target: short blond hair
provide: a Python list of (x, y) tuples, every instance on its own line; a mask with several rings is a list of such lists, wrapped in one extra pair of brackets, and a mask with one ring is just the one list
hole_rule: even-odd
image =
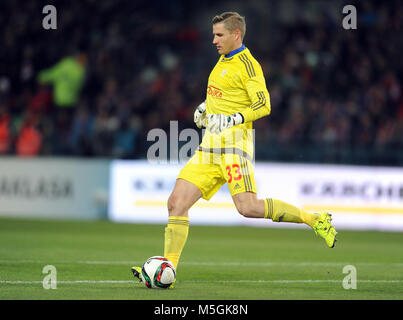
[(237, 28), (240, 32), (242, 41), (244, 37), (246, 32), (246, 25), (245, 18), (240, 15), (236, 12), (225, 12), (223, 13), (215, 16), (212, 21), (213, 25), (219, 23), (224, 23), (225, 28), (231, 32), (234, 32)]

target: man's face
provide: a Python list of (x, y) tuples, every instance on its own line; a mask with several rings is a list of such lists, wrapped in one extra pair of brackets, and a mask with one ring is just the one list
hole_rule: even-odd
[(238, 36), (236, 32), (231, 33), (230, 31), (225, 28), (224, 23), (217, 23), (213, 25), (213, 34), (214, 36), (213, 43), (217, 48), (218, 52), (220, 55), (227, 54), (232, 51), (236, 49), (237, 49), (237, 45), (239, 41), (239, 34)]

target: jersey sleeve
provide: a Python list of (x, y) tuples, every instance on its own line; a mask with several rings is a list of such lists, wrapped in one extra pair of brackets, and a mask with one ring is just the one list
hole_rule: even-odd
[(265, 79), (260, 65), (256, 61), (252, 61), (245, 56), (241, 60), (245, 64), (245, 68), (243, 74), (243, 83), (251, 102), (250, 106), (241, 112), (245, 123), (248, 122), (254, 121), (265, 116), (269, 115), (271, 110), (270, 100), (270, 96), (268, 91), (266, 87)]
[(250, 107), (241, 112), (241, 113), (244, 118), (244, 122), (249, 122), (254, 121), (270, 114), (271, 110), (270, 100), (270, 96), (266, 88), (264, 76), (257, 76), (246, 81), (246, 89), (250, 98), (252, 102)]

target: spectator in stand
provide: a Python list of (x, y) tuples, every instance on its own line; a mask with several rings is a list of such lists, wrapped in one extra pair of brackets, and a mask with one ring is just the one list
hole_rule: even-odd
[(84, 83), (85, 69), (87, 62), (87, 56), (81, 53), (73, 57), (68, 56), (64, 58), (54, 66), (39, 73), (38, 78), (39, 84), (48, 83), (53, 85), (53, 99), (56, 106), (60, 108), (74, 108), (77, 102), (79, 95)]
[[(87, 58), (86, 54), (80, 53), (73, 57), (69, 56), (64, 58), (54, 66), (48, 69), (41, 71), (38, 76), (38, 80), (40, 84), (51, 84), (53, 87), (53, 101), (56, 108), (56, 116), (59, 118), (64, 118), (67, 126), (67, 130), (70, 130), (72, 120), (77, 102), (84, 84), (85, 73), (87, 62)], [(62, 150), (66, 150), (69, 148), (62, 148)]]
[[(0, 36), (4, 43), (0, 52), (0, 103), (5, 103), (11, 128), (18, 128), (27, 109), (40, 115), (38, 129), (43, 138), (42, 153), (46, 144), (46, 155), (81, 155), (114, 157), (127, 149), (133, 158), (145, 157), (149, 145), (145, 142), (149, 129), (160, 128), (169, 131), (169, 120), (179, 120), (179, 129), (194, 127), (189, 108), (202, 99), (206, 89), (201, 79), (207, 79), (207, 72), (216, 61), (211, 45), (204, 46), (203, 38), (211, 36), (211, 30), (199, 28), (210, 14), (212, 1), (192, 2), (183, 7), (183, 2), (176, 0), (145, 3), (140, 8), (131, 2), (106, 1), (95, 5), (93, 0), (61, 2), (57, 6), (60, 17), (57, 30), (45, 32), (40, 24), (31, 24), (29, 19), (42, 10), (39, 2), (2, 0)], [(345, 1), (337, 0), (321, 4), (321, 0), (312, 0), (309, 6), (302, 5), (296, 0), (289, 0), (285, 6), (275, 1), (263, 1), (258, 4), (243, 6), (243, 13), (256, 30), (270, 30), (270, 42), (249, 37), (248, 44), (255, 49), (265, 75), (272, 102), (272, 115), (256, 122), (257, 160), (338, 162), (342, 153), (348, 164), (360, 152), (359, 161), (372, 164), (374, 151), (379, 150), (376, 160), (378, 164), (398, 164), (403, 158), (397, 151), (403, 146), (403, 73), (401, 31), (403, 3), (398, 0), (383, 2), (371, 0), (356, 4), (360, 19), (358, 30), (346, 31), (341, 26), (339, 17), (334, 15)], [(133, 116), (139, 119), (141, 127), (135, 127), (135, 151), (133, 155), (127, 143), (132, 140), (130, 131), (124, 122)], [(70, 47), (82, 49), (85, 55), (66, 56)], [(74, 111), (80, 107), (81, 100), (85, 101), (87, 115)], [(241, 0), (224, 0), (230, 6), (239, 5)], [(88, 119), (92, 119), (94, 125), (89, 130)], [(258, 144), (269, 145), (273, 148), (260, 148)], [(48, 91), (44, 88), (53, 84), (53, 91)], [(8, 138), (3, 127), (3, 140)], [(2, 87), (8, 88), (5, 98)], [(12, 143), (8, 153), (14, 151)], [(396, 154), (395, 159), (387, 154)]]
[(84, 156), (92, 155), (91, 141), (91, 137), (93, 126), (94, 121), (93, 117), (90, 113), (87, 106), (84, 104), (80, 104), (77, 109), (73, 120), (71, 132), (71, 142), (72, 150), (73, 154), (77, 155)]
[(28, 106), (28, 110), (34, 113), (40, 114), (43, 115), (50, 114), (52, 106), (52, 95), (49, 89), (46, 85), (40, 83), (38, 92), (32, 97), (30, 101)]
[(129, 120), (124, 120), (120, 122), (120, 126), (116, 133), (113, 154), (114, 157), (121, 158), (123, 159), (132, 157), (134, 154), (136, 145), (135, 144), (136, 137), (137, 133), (134, 127), (134, 123), (129, 123)]
[(42, 136), (40, 132), (37, 128), (38, 122), (38, 116), (27, 112), (27, 117), (21, 128), (16, 141), (16, 154), (19, 156), (37, 156), (41, 153), (42, 140)]
[(11, 117), (9, 113), (8, 113), (5, 105), (4, 104), (0, 104), (0, 154), (8, 154), (11, 150), (12, 140), (11, 121)]

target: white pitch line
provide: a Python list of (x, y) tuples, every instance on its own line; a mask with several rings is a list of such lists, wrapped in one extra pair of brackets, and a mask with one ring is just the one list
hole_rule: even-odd
[(390, 266), (403, 267), (403, 263), (377, 263), (359, 262), (353, 263), (355, 262), (187, 262), (185, 261), (181, 264), (190, 265), (215, 266), (296, 266), (300, 267), (311, 266), (316, 266), (320, 267), (325, 266), (343, 266), (351, 264), (351, 265), (368, 266), (376, 266), (385, 265)]
[[(328, 279), (329, 280), (324, 279), (320, 280), (316, 279), (315, 280), (309, 279), (302, 280), (298, 279), (299, 280), (211, 280), (213, 281), (207, 280), (185, 280), (182, 282), (190, 282), (203, 283), (203, 282), (207, 283), (211, 282), (220, 283), (338, 283), (342, 282), (342, 280)], [(403, 280), (356, 280), (357, 282), (366, 283), (403, 283)]]
[[(301, 280), (296, 280), (182, 280), (179, 282), (188, 283), (285, 283), (283, 284), (292, 283), (341, 283), (343, 280), (325, 280), (327, 279), (320, 280), (314, 279), (316, 280), (309, 279)], [(67, 280), (65, 281), (57, 281), (57, 284), (128, 284), (139, 283), (138, 281), (132, 280)], [(12, 280), (0, 280), (0, 284), (42, 284), (44, 281), (34, 281)], [(403, 283), (403, 280), (357, 280), (357, 282), (362, 283)]]
[[(115, 284), (138, 283), (138, 281), (132, 280), (68, 280), (66, 281), (57, 281), (57, 284)], [(13, 280), (0, 280), (0, 284), (41, 284), (44, 282), (42, 281), (33, 281)]]
[[(351, 265), (358, 266), (380, 266), (403, 267), (403, 263), (389, 263), (367, 262), (300, 262), (294, 262), (290, 261), (286, 262), (271, 262), (267, 261), (257, 262), (242, 262), (230, 261), (226, 262), (184, 261), (180, 265), (188, 265), (211, 266), (215, 267), (218, 266), (258, 266), (285, 266), (308, 267), (326, 267)], [(103, 261), (93, 260), (95, 261), (87, 260), (70, 261), (34, 260), (0, 260), (0, 263), (27, 263), (50, 264), (78, 264), (101, 265), (138, 265), (144, 263), (141, 261)]]

